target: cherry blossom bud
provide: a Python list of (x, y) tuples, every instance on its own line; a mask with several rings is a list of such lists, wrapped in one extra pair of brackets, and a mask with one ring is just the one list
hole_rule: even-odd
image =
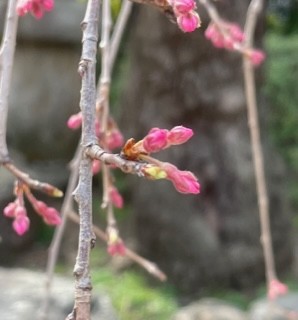
[(167, 142), (172, 145), (177, 145), (182, 144), (189, 140), (193, 135), (193, 131), (191, 129), (181, 126), (176, 126), (170, 130), (167, 136)]
[(177, 169), (174, 165), (168, 163), (164, 163), (163, 168), (167, 173), (167, 179), (169, 179), (174, 185), (177, 191), (181, 193), (185, 193), (196, 194), (200, 193), (200, 185), (198, 182), (197, 178), (189, 171), (181, 171)]
[(111, 227), (107, 229), (107, 238), (108, 248), (107, 250), (109, 254), (113, 256), (118, 255), (125, 255), (126, 251), (125, 245), (119, 236), (117, 228)]
[(143, 140), (143, 147), (146, 152), (151, 153), (160, 151), (167, 146), (167, 136), (168, 130), (156, 128), (152, 128), (147, 135)]
[(3, 212), (4, 216), (11, 218), (14, 218), (15, 216), (15, 210), (17, 206), (18, 205), (14, 202), (9, 203), (6, 207), (5, 207)]
[(248, 52), (248, 56), (253, 65), (258, 66), (264, 61), (265, 57), (265, 53), (261, 50), (260, 50), (255, 49)]
[(71, 116), (70, 117), (67, 122), (68, 129), (69, 128), (74, 130), (80, 128), (82, 124), (82, 113), (80, 112)]
[(122, 208), (123, 206), (123, 199), (121, 195), (117, 189), (118, 188), (112, 187), (109, 190), (109, 196), (110, 200), (116, 208)]
[(268, 289), (268, 297), (270, 300), (274, 300), (278, 297), (287, 293), (288, 291), (288, 287), (283, 283), (276, 279), (274, 279), (270, 281)]
[(122, 240), (119, 240), (118, 242), (111, 244), (108, 245), (107, 252), (112, 256), (119, 255), (124, 256), (126, 253), (126, 248)]
[(20, 205), (18, 205), (15, 210), (15, 217), (24, 216), (28, 215), (27, 214), (27, 212), (25, 208), (26, 207), (24, 207)]
[(92, 161), (92, 171), (93, 175), (95, 175), (100, 172), (101, 168), (101, 161), (96, 159)]
[(241, 42), (240, 43), (244, 41), (245, 37), (244, 33), (238, 24), (234, 23), (229, 23), (228, 26), (228, 30), (230, 34), (230, 35), (234, 41), (239, 42)]
[(50, 225), (59, 225), (61, 223), (61, 219), (59, 215), (59, 212), (54, 208), (50, 207), (49, 206), (43, 215), (44, 222)]
[(106, 142), (108, 149), (112, 150), (116, 148), (121, 147), (124, 143), (124, 139), (121, 133), (118, 129), (114, 129), (108, 134), (107, 134), (106, 138)]
[(176, 15), (183, 14), (185, 14), (195, 9), (196, 5), (194, 0), (173, 0), (173, 8)]
[(33, 199), (35, 199), (34, 197), (32, 200), (31, 202), (36, 212), (43, 216), (44, 215), (45, 215), (48, 208), (48, 207), (44, 202), (40, 201), (34, 201)]
[(43, 0), (43, 6), (44, 10), (49, 11), (51, 11), (54, 7), (54, 0)]
[(193, 32), (195, 29), (200, 27), (201, 23), (201, 21), (199, 16), (195, 11), (191, 11), (185, 14), (182, 14), (177, 17), (177, 23), (180, 29), (184, 32)]
[(18, 215), (13, 222), (13, 228), (18, 235), (21, 236), (26, 232), (28, 231), (30, 225), (30, 221), (28, 217), (25, 215)]

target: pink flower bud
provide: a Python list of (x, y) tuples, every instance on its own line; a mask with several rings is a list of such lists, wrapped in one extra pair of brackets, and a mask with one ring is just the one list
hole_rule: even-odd
[(274, 300), (278, 297), (282, 295), (285, 295), (288, 291), (288, 287), (283, 283), (276, 279), (274, 279), (269, 283), (268, 292), (268, 297), (270, 300)]
[(194, 11), (187, 12), (189, 13), (178, 15), (177, 18), (177, 23), (180, 29), (184, 32), (193, 32), (195, 29), (200, 27), (201, 23), (201, 21), (199, 15)]
[(193, 131), (191, 129), (181, 126), (177, 126), (173, 128), (168, 132), (167, 139), (168, 144), (173, 145), (177, 145), (182, 144), (189, 140), (193, 135)]
[(108, 245), (107, 252), (112, 256), (119, 255), (124, 256), (126, 253), (126, 248), (123, 242), (124, 241), (118, 240), (120, 241), (112, 244), (110, 244)]
[(25, 215), (18, 215), (13, 222), (13, 228), (18, 235), (21, 236), (26, 232), (28, 231), (30, 225), (30, 221), (28, 217)]
[(164, 163), (163, 168), (167, 173), (167, 179), (171, 180), (175, 187), (178, 192), (183, 193), (197, 194), (200, 193), (200, 185), (198, 182), (197, 178), (189, 171), (181, 171), (177, 169), (174, 165), (168, 163)]
[(122, 208), (123, 206), (123, 199), (121, 195), (117, 189), (118, 188), (112, 187), (111, 187), (109, 191), (109, 196), (110, 200), (116, 208)]
[(59, 225), (61, 223), (61, 219), (59, 215), (59, 212), (54, 208), (50, 207), (49, 206), (43, 215), (44, 222), (50, 225)]
[(233, 38), (233, 40), (240, 43), (244, 41), (245, 37), (244, 33), (241, 29), (239, 25), (235, 23), (229, 23), (227, 27), (231, 37)]
[(96, 159), (97, 160), (93, 160), (92, 165), (92, 171), (93, 175), (95, 175), (100, 172), (101, 168), (101, 161)]
[(38, 213), (43, 216), (44, 215), (45, 215), (48, 208), (48, 207), (44, 202), (40, 201), (34, 201), (36, 202), (31, 202), (34, 207), (34, 208), (36, 211)]
[(4, 216), (11, 218), (14, 218), (15, 216), (15, 210), (17, 206), (18, 205), (14, 202), (9, 203), (6, 207), (5, 207), (3, 212)]
[(43, 0), (43, 6), (44, 10), (49, 11), (51, 11), (54, 7), (54, 0)]
[(121, 133), (118, 129), (114, 129), (108, 134), (107, 134), (106, 138), (106, 142), (108, 149), (112, 150), (116, 148), (121, 147), (124, 143), (124, 139)]
[(24, 207), (20, 205), (18, 205), (15, 210), (15, 217), (23, 216), (27, 216), (27, 212), (25, 208), (26, 207)]
[(161, 151), (167, 144), (167, 136), (168, 130), (156, 128), (152, 128), (147, 135), (143, 140), (143, 146), (144, 150), (148, 153), (151, 153)]
[(82, 124), (82, 116), (81, 112), (78, 113), (71, 116), (70, 117), (67, 122), (68, 129), (69, 128), (74, 130), (75, 129), (76, 129), (80, 128)]
[(263, 62), (265, 58), (265, 54), (264, 52), (260, 50), (255, 49), (248, 52), (248, 56), (251, 61), (253, 65), (257, 66), (261, 64)]
[(189, 12), (194, 9), (195, 9), (196, 5), (194, 0), (173, 0), (173, 8), (176, 15), (183, 14), (185, 14)]

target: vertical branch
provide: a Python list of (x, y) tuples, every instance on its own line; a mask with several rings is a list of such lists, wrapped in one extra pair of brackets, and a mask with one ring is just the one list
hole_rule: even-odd
[(95, 72), (98, 32), (99, 0), (89, 0), (87, 6), (85, 17), (82, 23), (83, 37), (82, 43), (83, 43), (81, 60), (79, 64), (79, 72), (82, 78), (81, 95), (80, 106), (83, 118), (82, 133), (82, 139), (83, 155), (80, 163), (79, 176), (79, 182), (74, 194), (75, 198), (78, 203), (80, 216), (80, 226), (78, 252), (74, 269), (75, 280), (75, 303), (73, 311), (68, 317), (68, 319), (83, 320), (90, 320), (91, 292), (92, 288), (89, 270), (89, 261), (90, 251), (94, 238), (92, 230), (92, 179), (91, 160), (85, 153), (85, 148), (96, 143), (95, 126), (96, 85)]
[[(60, 247), (62, 238), (65, 228), (67, 217), (69, 217), (68, 213), (71, 211), (71, 205), (72, 199), (71, 194), (74, 189), (77, 180), (79, 165), (79, 160), (81, 153), (81, 149), (79, 146), (76, 154), (71, 162), (71, 172), (63, 204), (61, 209), (62, 221), (61, 225), (57, 226), (50, 247), (48, 256), (47, 269), (46, 290), (42, 308), (42, 319), (46, 319), (47, 315), (47, 311), (49, 306), (51, 286), (53, 276), (58, 254)], [(125, 0), (121, 8), (115, 27), (112, 37), (111, 41), (110, 58), (110, 70), (114, 69), (113, 68), (119, 47), (127, 22), (131, 9), (132, 3), (126, 0)], [(140, 260), (134, 259), (138, 262)], [(144, 269), (146, 266), (144, 263)]]
[[(264, 169), (264, 162), (263, 158), (260, 134), (260, 128), (258, 118), (254, 70), (250, 60), (247, 57), (243, 56), (244, 79), (245, 83), (245, 90), (247, 105), (248, 117), (248, 121), (250, 132), (254, 167), (256, 180), (258, 203), (260, 217), (261, 231), (261, 242), (263, 247), (265, 262), (267, 285), (274, 279), (276, 279), (276, 274), (270, 227), (269, 209), (267, 189), (266, 185)], [(262, 8), (262, 0), (252, 0), (248, 9), (245, 30), (244, 29), (246, 38), (245, 44), (246, 48), (252, 47), (253, 38), (257, 17)]]
[(0, 116), (0, 164), (4, 163), (9, 161), (9, 157), (6, 140), (6, 126), (8, 110), (8, 101), (11, 81), (15, 48), (16, 42), (16, 38), (18, 22), (18, 16), (16, 10), (17, 0), (10, 0), (8, 4), (5, 25), (4, 33), (2, 42), (0, 50)]

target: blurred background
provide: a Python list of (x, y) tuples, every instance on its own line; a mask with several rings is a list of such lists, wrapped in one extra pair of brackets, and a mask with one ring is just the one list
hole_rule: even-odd
[[(150, 7), (135, 5), (124, 38), (113, 76), (111, 101), (112, 111), (126, 139), (133, 137), (140, 140), (152, 127), (169, 128), (180, 125), (192, 128), (196, 134), (188, 143), (158, 155), (159, 159), (173, 163), (183, 170), (190, 170), (197, 175), (203, 189), (199, 196), (178, 194), (169, 182), (149, 181), (115, 172), (116, 184), (125, 198), (125, 208), (117, 211), (120, 230), (126, 244), (150, 260), (155, 261), (168, 276), (167, 284), (159, 283), (125, 258), (109, 258), (105, 246), (98, 240), (92, 255), (92, 272), (95, 286), (108, 293), (120, 318), (125, 320), (170, 319), (180, 307), (204, 297), (211, 297), (230, 302), (242, 310), (247, 310), (252, 301), (256, 301), (265, 294), (265, 279), (263, 255), (260, 243), (260, 232), (255, 183), (244, 95), (241, 57), (237, 54), (214, 48), (204, 37), (204, 31), (208, 25), (208, 18), (203, 8), (197, 7), (203, 21), (202, 27), (192, 34), (184, 34), (163, 15)], [(85, 1), (59, 0), (55, 9), (40, 21), (28, 16), (20, 20), (8, 119), (8, 139), (11, 155), (16, 165), (40, 180), (50, 182), (64, 189), (67, 182), (69, 162), (72, 158), (79, 138), (79, 133), (70, 131), (66, 126), (68, 116), (79, 111), (80, 78), (77, 73), (81, 47), (80, 22), (84, 15)], [(265, 49), (267, 57), (265, 64), (256, 70), (256, 77), (266, 175), (269, 190), (271, 223), (276, 264), (279, 276), (293, 290), (297, 289), (298, 168), (298, 92), (296, 88), (298, 76), (298, 2), (294, 0), (272, 0), (267, 2), (256, 29), (256, 47)], [(46, 265), (47, 251), (53, 232), (34, 212), (30, 212), (31, 225), (30, 232), (20, 238), (12, 231), (11, 221), (0, 215), (0, 265), (7, 268), (24, 268), (43, 271)], [(78, 228), (69, 221), (60, 253), (57, 272), (70, 277), (76, 256)], [(222, 16), (243, 26), (249, 1), (224, 0), (215, 2)], [(0, 212), (13, 198), (13, 177), (0, 167)], [(101, 178), (94, 177), (94, 222), (105, 229), (105, 218), (101, 208)], [(7, 2), (1, 1), (0, 6), (1, 35)], [(113, 16), (116, 20), (121, 0), (112, 0)], [(45, 198), (58, 208), (61, 202)]]

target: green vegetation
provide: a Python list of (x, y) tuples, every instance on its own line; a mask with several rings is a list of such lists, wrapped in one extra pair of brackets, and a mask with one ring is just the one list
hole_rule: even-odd
[(174, 313), (177, 309), (177, 305), (173, 293), (168, 287), (153, 288), (149, 286), (141, 275), (133, 271), (126, 271), (120, 274), (114, 274), (110, 269), (106, 268), (100, 268), (93, 272), (92, 277), (94, 287), (99, 289), (108, 293), (112, 300), (113, 305), (118, 313), (120, 319), (125, 320), (168, 320)]
[(267, 69), (267, 83), (265, 88), (271, 103), (270, 121), (271, 125), (271, 133), (274, 143), (276, 144), (292, 172), (291, 179), (289, 182), (289, 195), (295, 207), (298, 208), (298, 184), (297, 180), (298, 174), (298, 94), (297, 86), (298, 72), (298, 61), (297, 57), (298, 47), (298, 34), (293, 34), (288, 36), (280, 35), (276, 34), (269, 34), (266, 38), (266, 46), (268, 54)]

